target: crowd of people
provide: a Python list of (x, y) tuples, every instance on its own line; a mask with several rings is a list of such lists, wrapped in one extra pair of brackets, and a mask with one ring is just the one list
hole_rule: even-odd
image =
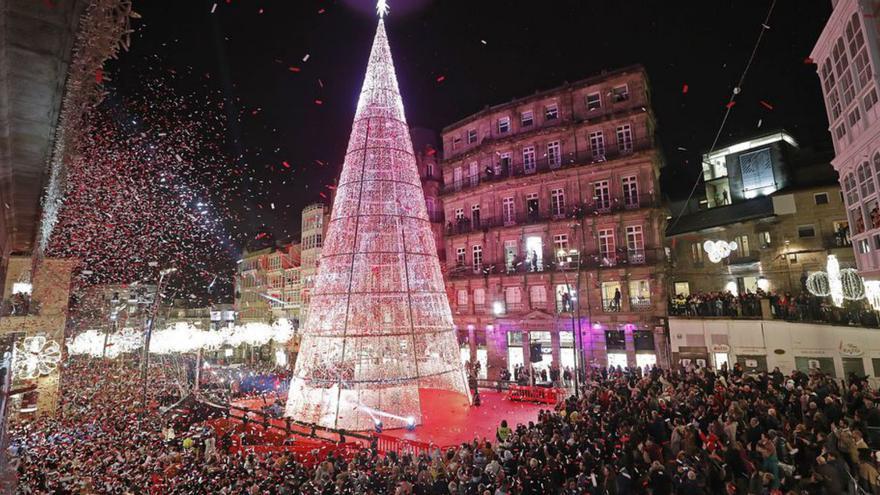
[(137, 494), (367, 494), (424, 495), (653, 494), (657, 495), (748, 494), (880, 494), (877, 452), (880, 428), (879, 398), (864, 378), (851, 377), (846, 385), (822, 374), (745, 373), (739, 366), (716, 371), (694, 367), (673, 370), (591, 369), (581, 389), (554, 409), (542, 411), (533, 423), (510, 425), (501, 420), (494, 438), (476, 438), (471, 442), (418, 455), (381, 454), (367, 444), (352, 456), (331, 456), (315, 466), (307, 466), (286, 453), (229, 453), (229, 438), (219, 437), (199, 423), (159, 408), (177, 400), (184, 391), (178, 379), (160, 362), (151, 367), (147, 411), (140, 409), (137, 363), (74, 359), (64, 365), (60, 416), (19, 422), (11, 428), (12, 452), (19, 470), (19, 494)]
[(802, 291), (794, 295), (790, 292), (765, 292), (758, 289), (756, 293), (748, 292), (737, 295), (730, 291), (684, 294), (678, 294), (669, 301), (668, 309), (670, 316), (747, 318), (752, 317), (756, 318), (764, 316), (762, 312), (761, 301), (768, 300), (769, 317), (791, 321), (817, 322), (874, 327), (878, 325), (877, 314), (863, 301), (845, 301), (842, 307), (834, 306), (828, 297), (818, 297), (806, 291)]

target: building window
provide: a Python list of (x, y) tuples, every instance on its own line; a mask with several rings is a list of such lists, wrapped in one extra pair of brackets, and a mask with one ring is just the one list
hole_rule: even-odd
[(535, 221), (539, 219), (539, 199), (537, 193), (529, 193), (526, 197), (526, 201), (527, 213), (530, 221)]
[(472, 129), (467, 131), (467, 143), (469, 144), (473, 144), (477, 142), (477, 131), (476, 129)]
[(611, 96), (614, 103), (618, 103), (626, 101), (629, 99), (628, 87), (629, 86), (625, 85), (613, 87)]
[(504, 248), (505, 264), (508, 272), (512, 272), (516, 270), (517, 258), (517, 240), (504, 240)]
[(827, 205), (829, 202), (829, 198), (827, 193), (823, 192), (824, 193), (815, 193), (814, 196), (814, 201), (816, 205)]
[(841, 112), (841, 108), (836, 86), (836, 80), (830, 57), (824, 61), (820, 70), (823, 88), (827, 96), (827, 105), (831, 114), (831, 120), (833, 121), (837, 119)]
[(602, 304), (605, 312), (619, 312), (621, 300), (622, 298), (620, 282), (613, 281), (611, 282), (602, 282), (601, 287)]
[(843, 181), (847, 204), (851, 206), (855, 205), (859, 203), (859, 199), (857, 186), (856, 181), (853, 174), (849, 174), (844, 177)]
[(471, 220), (473, 228), (479, 228), (481, 223), (480, 210), (480, 205), (475, 203), (472, 207), (472, 211)]
[(468, 302), (468, 293), (466, 289), (459, 289), (457, 292), (457, 302), (458, 306), (467, 306)]
[(674, 290), (676, 295), (686, 296), (685, 297), (690, 295), (689, 284), (688, 282), (674, 282)]
[(846, 130), (845, 125), (846, 124), (842, 123), (836, 127), (834, 132), (835, 134), (835, 138), (839, 141), (843, 141), (846, 135)]
[(586, 96), (586, 103), (588, 111), (592, 111), (601, 109), (601, 98), (600, 93), (596, 92), (595, 93), (591, 93)]
[(648, 280), (631, 280), (629, 283), (629, 295), (631, 308), (635, 310), (643, 310), (651, 308), (651, 300), (650, 285)]
[(558, 234), (554, 236), (554, 247), (557, 257), (557, 259), (562, 260), (568, 253), (569, 246), (568, 241), (568, 234)]
[(616, 131), (617, 135), (617, 139), (619, 151), (625, 153), (631, 152), (633, 149), (633, 143), (631, 126), (627, 123), (626, 125), (618, 126)]
[(855, 106), (848, 116), (848, 121), (850, 129), (857, 129), (857, 125), (861, 118), (859, 108), (858, 106)]
[(481, 307), (485, 305), (485, 289), (479, 288), (473, 290), (473, 300), (475, 307)]
[(461, 223), (464, 219), (464, 212), (463, 208), (458, 208), (454, 210), (456, 211), (454, 216), (457, 223)]
[(771, 246), (771, 236), (769, 231), (763, 231), (758, 233), (758, 237), (760, 244), (762, 248), (767, 248)]
[(533, 286), (529, 287), (530, 300), (533, 308), (536, 309), (546, 306), (547, 303), (546, 288), (542, 285), (538, 286)]
[(740, 155), (739, 158), (743, 188), (746, 193), (747, 198), (753, 197), (748, 194), (749, 191), (754, 191), (753, 195), (760, 192), (758, 190), (775, 185), (775, 178), (773, 173), (770, 149), (767, 148), (753, 152)]
[(426, 176), (429, 177), (434, 177), (435, 173), (435, 163), (431, 160), (426, 160), (425, 165), (426, 163)]
[(545, 120), (549, 121), (558, 119), (558, 108), (556, 104), (550, 104), (545, 109)]
[(476, 273), (482, 271), (482, 245), (474, 245), (472, 248), (472, 253), (473, 271)]
[(866, 112), (872, 108), (878, 101), (878, 97), (876, 89), (872, 88), (871, 90), (867, 92), (863, 98), (864, 108)]
[(600, 211), (607, 211), (611, 209), (610, 190), (609, 181), (598, 181), (594, 183), (594, 195), (593, 197), (595, 208)]
[(503, 117), (498, 120), (498, 132), (502, 134), (509, 132), (510, 128), (510, 118), (508, 117)]
[(644, 240), (643, 227), (640, 225), (626, 226), (626, 236), (629, 263), (640, 264), (645, 262), (645, 257)]
[(533, 173), (536, 171), (535, 148), (534, 146), (530, 146), (523, 148), (523, 167), (525, 173)]
[(589, 138), (590, 142), (590, 150), (594, 161), (605, 161), (605, 150), (604, 135), (602, 131), (590, 132)]
[(551, 189), (551, 212), (554, 217), (563, 217), (565, 214), (565, 202), (564, 189)]
[(499, 168), (496, 172), (496, 175), (506, 174), (509, 173), (511, 164), (511, 158), (512, 154), (509, 152), (502, 152), (499, 157)]
[(469, 163), (469, 167), (468, 174), (469, 172), (468, 182), (471, 187), (478, 185), (479, 181), (479, 166), (478, 162), (474, 161)]
[(533, 112), (529, 110), (530, 111), (524, 111), (521, 115), (521, 123), (522, 127), (529, 127), (533, 125), (534, 119)]
[(505, 290), (505, 302), (509, 309), (515, 309), (521, 302), (521, 295), (519, 287), (506, 287)]
[(854, 13), (847, 25), (845, 29), (849, 51), (849, 53), (852, 58), (856, 74), (856, 81), (859, 89), (862, 89), (869, 81), (871, 76), (870, 72), (871, 68), (868, 59), (867, 51), (865, 48), (865, 41), (858, 13)]
[(622, 178), (622, 185), (624, 201), (624, 206), (631, 209), (639, 207), (637, 177), (635, 176), (630, 176)]
[(561, 164), (561, 150), (559, 141), (554, 141), (547, 144), (547, 151), (548, 165), (552, 168), (558, 168)]
[(599, 249), (603, 264), (607, 266), (611, 266), (616, 265), (616, 257), (614, 233), (614, 229), (602, 229), (598, 231), (599, 245)]
[(505, 225), (510, 225), (515, 223), (515, 216), (514, 197), (505, 197), (502, 202), (502, 206), (503, 220)]
[(748, 235), (744, 235), (736, 236), (735, 241), (737, 244), (737, 249), (735, 252), (741, 257), (746, 257), (750, 256), (750, 252), (749, 239)]
[(460, 149), (461, 138), (459, 137), (453, 137), (452, 142), (452, 150), (457, 150), (459, 147)]
[(855, 91), (852, 74), (849, 65), (847, 55), (842, 38), (838, 38), (836, 43), (832, 50), (832, 58), (834, 59), (835, 69), (839, 82), (839, 87), (842, 97), (844, 107), (848, 107), (853, 99)]
[(690, 244), (691, 250), (691, 259), (694, 265), (701, 265), (703, 262), (703, 256), (704, 250), (700, 242), (694, 242)]
[(464, 247), (458, 247), (456, 250), (456, 261), (458, 266), (465, 266), (466, 262), (466, 251)]
[(858, 249), (860, 254), (865, 254), (869, 253), (871, 249), (869, 244), (868, 239), (861, 239), (858, 243)]
[(857, 176), (859, 183), (859, 188), (862, 200), (866, 200), (868, 196), (872, 195), (875, 191), (874, 179), (869, 163), (866, 161), (857, 167)]
[(815, 229), (813, 225), (807, 225), (803, 226), (797, 226), (798, 238), (810, 238), (815, 237)]

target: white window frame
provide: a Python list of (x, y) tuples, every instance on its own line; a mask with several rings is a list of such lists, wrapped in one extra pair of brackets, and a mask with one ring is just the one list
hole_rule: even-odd
[(611, 209), (610, 180), (600, 180), (593, 183), (594, 206), (597, 210), (606, 211)]
[(534, 112), (531, 110), (527, 110), (522, 112), (521, 117), (521, 127), (530, 127), (534, 125)]
[(502, 117), (498, 119), (497, 125), (497, 129), (499, 134), (505, 134), (510, 132), (510, 117)]
[(472, 246), (472, 265), (474, 273), (478, 273), (482, 270), (483, 264), (483, 256), (482, 245), (477, 244)]
[(624, 206), (628, 208), (636, 208), (639, 206), (638, 185), (638, 180), (637, 176), (634, 175), (630, 176), (626, 176), (622, 178), (622, 188), (623, 192)]
[(561, 218), (565, 216), (566, 207), (565, 204), (565, 194), (563, 188), (551, 189), (550, 207), (551, 205), (551, 215), (555, 218)]
[(551, 103), (545, 107), (545, 121), (552, 121), (559, 120), (559, 109), (557, 103)]
[[(588, 112), (599, 110), (602, 108), (602, 100), (600, 92), (593, 92), (587, 94), (585, 98), (586, 107)], [(595, 97), (594, 101), (591, 104), (591, 97)]]
[(632, 126), (629, 124), (625, 124), (617, 126), (616, 131), (618, 150), (622, 153), (629, 153), (633, 151), (633, 139)]
[(478, 138), (478, 134), (477, 129), (469, 129), (467, 132), (467, 143), (469, 144), (473, 144), (477, 142)]
[(513, 197), (505, 197), (502, 201), (502, 212), (504, 225), (512, 225), (516, 223), (515, 205), (515, 201)]
[(524, 173), (528, 174), (535, 173), (537, 169), (535, 150), (535, 146), (525, 146), (522, 151), (523, 159), (523, 167)]
[(555, 140), (557, 141), (552, 141), (547, 144), (547, 153), (548, 165), (552, 168), (558, 168), (561, 164), (561, 144), (559, 140)]
[(611, 91), (611, 95), (613, 103), (621, 103), (629, 100), (630, 98), (629, 92), (627, 83), (622, 85), (614, 86)]
[(605, 161), (606, 148), (604, 138), (604, 133), (601, 129), (597, 131), (593, 131), (589, 133), (590, 150), (594, 161)]
[(466, 266), (467, 261), (466, 258), (466, 248), (461, 246), (456, 248), (456, 266)]

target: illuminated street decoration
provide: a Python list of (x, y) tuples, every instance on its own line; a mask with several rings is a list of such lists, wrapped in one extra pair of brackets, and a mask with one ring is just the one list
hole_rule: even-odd
[(870, 303), (874, 310), (880, 310), (880, 281), (874, 280), (864, 280), (865, 296), (869, 303)]
[(850, 268), (841, 269), (835, 255), (829, 255), (826, 264), (826, 272), (815, 272), (809, 275), (806, 282), (806, 287), (811, 294), (821, 297), (831, 296), (834, 305), (839, 306), (843, 304), (844, 300), (860, 300), (866, 296), (866, 285), (858, 274), (857, 270)]
[(15, 343), (15, 360), (13, 366), (15, 377), (21, 379), (33, 379), (53, 373), (57, 368), (61, 358), (61, 348), (57, 341), (53, 340), (49, 341), (43, 336), (35, 336), (33, 337), (26, 337), (20, 341)]
[(703, 247), (707, 254), (710, 261), (714, 263), (718, 263), (729, 256), (733, 251), (737, 250), (738, 246), (736, 242), (727, 242), (722, 240), (714, 241), (708, 240), (704, 242)]
[[(263, 323), (249, 323), (233, 327), (225, 327), (218, 330), (203, 330), (187, 323), (179, 323), (153, 332), (149, 350), (153, 354), (168, 354), (194, 352), (200, 349), (210, 351), (215, 351), (225, 346), (236, 347), (245, 344), (257, 347), (273, 342), (284, 345), (295, 335), (291, 321), (284, 319), (280, 319), (271, 325)], [(108, 336), (98, 330), (89, 330), (67, 340), (68, 353), (72, 355), (89, 355), (95, 357), (105, 356), (112, 359), (124, 353), (140, 349), (143, 345), (143, 337), (141, 333), (131, 328)], [(105, 342), (107, 348), (105, 355), (104, 350)]]
[[(383, 21), (379, 20), (329, 223), (292, 381), (285, 415), (304, 422), (352, 430), (373, 430), (378, 417), (387, 429), (421, 423), (419, 389), (439, 389), (469, 394), (425, 201)], [(383, 1), (379, 3), (380, 14), (386, 9)]]

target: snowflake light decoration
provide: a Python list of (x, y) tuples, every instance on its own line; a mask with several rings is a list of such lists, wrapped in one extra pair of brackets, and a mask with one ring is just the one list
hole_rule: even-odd
[(708, 240), (704, 242), (703, 247), (707, 254), (710, 261), (717, 264), (725, 258), (729, 257), (732, 252), (738, 249), (738, 246), (736, 242), (727, 242), (722, 240), (714, 241)]
[(58, 342), (54, 340), (49, 341), (43, 336), (25, 337), (25, 338), (15, 344), (15, 360), (13, 365), (14, 375), (20, 379), (33, 379), (53, 373), (57, 368), (61, 358), (61, 348)]

